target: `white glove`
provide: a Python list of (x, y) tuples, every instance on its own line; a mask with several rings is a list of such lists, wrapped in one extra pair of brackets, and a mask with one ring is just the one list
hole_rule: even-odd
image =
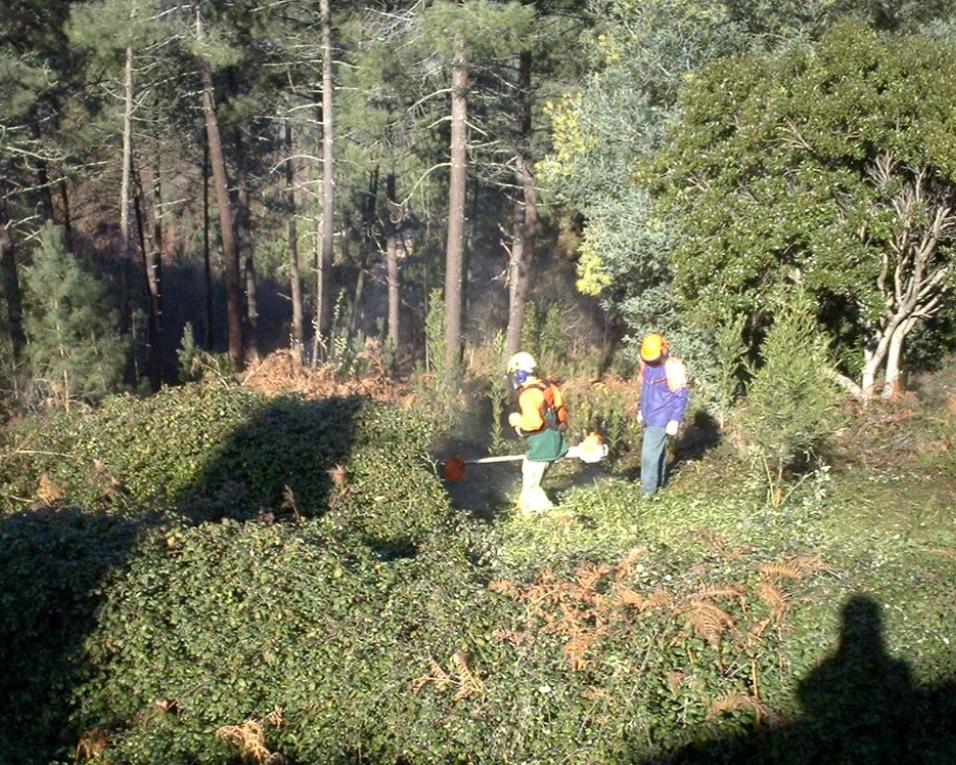
[(636, 419), (638, 424), (642, 424), (643, 422), (643, 416), (640, 410), (637, 411)]
[(670, 420), (666, 426), (665, 431), (668, 436), (676, 436), (678, 432), (679, 426), (679, 422), (675, 420)]
[(509, 414), (508, 422), (510, 426), (514, 428), (519, 428), (521, 421), (521, 414), (517, 412), (513, 412)]

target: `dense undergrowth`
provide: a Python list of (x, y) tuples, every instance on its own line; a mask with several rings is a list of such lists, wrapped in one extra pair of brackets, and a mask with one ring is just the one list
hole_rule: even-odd
[[(548, 478), (561, 506), (546, 516), (522, 520), (503, 505), (479, 519), (452, 506), (429, 460), (430, 428), (409, 412), (359, 399), (269, 399), (235, 388), (195, 384), (145, 400), (116, 397), (97, 411), (22, 423), (5, 436), (0, 544), (0, 762), (216, 763), (253, 762), (329, 763), (572, 762), (951, 762), (956, 760), (952, 602), (956, 547), (951, 450), (941, 447), (956, 429), (946, 406), (912, 413), (889, 429), (875, 416), (845, 439), (871, 445), (865, 456), (848, 449), (836, 469), (810, 476), (781, 508), (768, 508), (746, 465), (719, 449), (683, 467), (660, 500), (641, 502), (630, 480), (563, 463)], [(879, 456), (879, 446), (906, 436), (912, 448)], [(468, 480), (487, 482), (477, 468)]]

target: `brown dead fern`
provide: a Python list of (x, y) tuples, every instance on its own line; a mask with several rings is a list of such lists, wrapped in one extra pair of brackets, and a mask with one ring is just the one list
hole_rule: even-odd
[(790, 607), (790, 598), (788, 594), (774, 585), (768, 578), (762, 578), (757, 588), (757, 594), (760, 600), (767, 606), (770, 611), (770, 616), (773, 621), (780, 623), (784, 620), (787, 613)]
[(444, 669), (433, 657), (429, 657), (430, 672), (423, 675), (413, 681), (411, 685), (411, 692), (416, 695), (431, 683), (440, 694), (453, 688), (457, 689), (452, 700), (459, 701), (472, 697), (483, 697), (486, 692), (484, 685), (475, 671), (468, 667), (467, 659), (462, 652), (457, 651), (450, 657), (448, 670)]
[(286, 761), (281, 754), (269, 750), (265, 745), (266, 732), (268, 728), (281, 728), (283, 723), (281, 710), (277, 708), (260, 720), (249, 720), (237, 725), (227, 725), (219, 727), (215, 732), (215, 736), (221, 740), (235, 747), (243, 763), (247, 765), (281, 765)]
[(94, 729), (83, 734), (80, 738), (77, 744), (74, 756), (74, 765), (85, 763), (98, 759), (100, 754), (107, 748), (108, 744), (107, 734), (103, 730)]
[(712, 719), (721, 714), (735, 712), (749, 712), (754, 714), (758, 726), (764, 720), (773, 724), (779, 721), (779, 717), (776, 712), (758, 699), (746, 694), (737, 693), (735, 694), (728, 694), (717, 699), (711, 706), (707, 714), (707, 719)]

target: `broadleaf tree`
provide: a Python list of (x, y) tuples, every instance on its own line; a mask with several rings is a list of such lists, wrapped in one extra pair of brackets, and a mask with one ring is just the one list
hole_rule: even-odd
[(956, 147), (951, 138), (956, 128), (956, 53), (950, 45), (920, 36), (886, 38), (856, 22), (833, 29), (816, 46), (795, 48), (777, 55), (748, 55), (724, 61), (693, 77), (683, 97), (683, 122), (668, 145), (647, 168), (646, 181), (655, 185), (663, 214), (677, 236), (671, 256), (675, 288), (688, 315), (705, 328), (719, 315), (746, 313), (754, 342), (772, 316), (773, 297), (789, 283), (799, 283), (816, 299), (819, 315), (841, 357), (844, 386), (864, 399), (872, 396), (881, 372), (887, 396), (899, 385), (904, 342), (912, 329), (944, 308), (953, 284), (953, 252), (956, 245)]

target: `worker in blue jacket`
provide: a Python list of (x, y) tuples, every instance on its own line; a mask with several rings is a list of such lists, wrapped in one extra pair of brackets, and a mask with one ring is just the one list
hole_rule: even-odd
[(638, 419), (643, 425), (644, 431), (642, 447), (641, 488), (643, 496), (652, 496), (662, 487), (665, 477), (665, 461), (667, 438), (677, 434), (687, 406), (689, 394), (686, 369), (681, 361), (669, 354), (667, 342), (661, 334), (651, 333), (644, 338), (640, 351), (640, 371), (638, 377), (640, 392)]

